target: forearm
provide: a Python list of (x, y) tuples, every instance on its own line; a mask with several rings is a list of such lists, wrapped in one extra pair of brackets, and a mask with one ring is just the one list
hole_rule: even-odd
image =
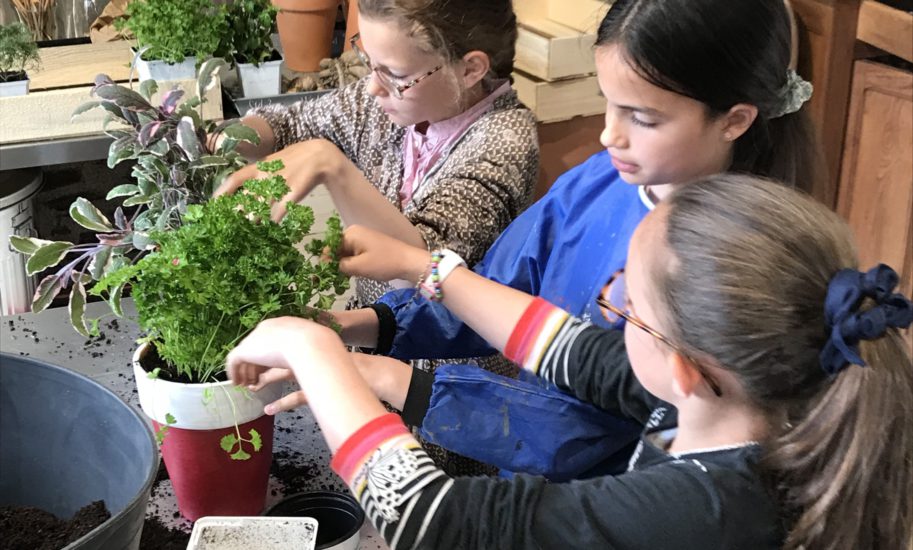
[(347, 345), (368, 348), (376, 348), (378, 339), (379, 324), (377, 314), (371, 308), (360, 308), (358, 309), (332, 312), (333, 320), (341, 326), (340, 335), (343, 341)]
[(372, 390), (359, 373), (350, 354), (340, 343), (334, 346), (305, 345), (297, 347), (290, 361), (293, 370), (302, 390), (305, 394), (310, 408), (318, 423), (331, 451), (335, 452), (341, 444), (360, 428), (372, 420), (383, 415), (386, 411)]
[(534, 298), (527, 294), (497, 283), (479, 275), (466, 268), (457, 268), (440, 284), (443, 295), (443, 304), (473, 329), (497, 350), (503, 351), (514, 328)]
[(326, 185), (345, 225), (361, 225), (381, 232), (413, 246), (425, 249), (427, 246), (420, 232), (402, 213), (367, 180), (362, 172), (353, 163), (345, 163), (326, 179)]
[(240, 123), (251, 128), (256, 131), (260, 138), (259, 144), (255, 144), (244, 142), (239, 143), (236, 151), (250, 161), (256, 161), (274, 152), (276, 143), (275, 135), (272, 128), (267, 121), (263, 117), (255, 115), (251, 115), (243, 117)]
[(402, 410), (404, 406), (409, 389), (413, 370), (411, 366), (394, 359), (386, 357), (354, 353), (352, 357), (359, 373), (371, 389), (378, 399), (385, 401), (398, 410)]

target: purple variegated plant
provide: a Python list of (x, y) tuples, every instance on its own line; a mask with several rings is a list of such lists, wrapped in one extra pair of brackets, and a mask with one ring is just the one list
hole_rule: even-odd
[[(113, 222), (87, 200), (80, 197), (70, 207), (69, 214), (78, 225), (97, 233), (97, 243), (83, 244), (13, 236), (9, 240), (14, 249), (27, 256), (26, 270), (30, 276), (60, 264), (59, 270), (41, 279), (32, 301), (32, 311), (40, 311), (48, 307), (58, 294), (69, 288), (69, 307), (71, 322), (78, 332), (87, 336), (97, 331), (95, 324), (85, 320), (86, 286), (123, 266), (136, 261), (146, 252), (157, 247), (151, 234), (178, 228), (188, 205), (205, 202), (224, 176), (244, 166), (246, 162), (235, 150), (239, 142), (257, 143), (257, 132), (234, 121), (219, 122), (204, 120), (202, 113), (205, 92), (215, 84), (214, 73), (223, 61), (213, 58), (203, 64), (198, 75), (195, 96), (185, 97), (185, 91), (177, 88), (159, 93), (155, 80), (142, 81), (138, 91), (115, 83), (106, 75), (97, 76), (91, 94), (95, 99), (79, 106), (73, 117), (99, 107), (107, 112), (103, 127), (105, 133), (114, 139), (109, 149), (108, 167), (129, 160), (136, 161), (131, 174), (136, 182), (119, 185), (110, 190), (105, 199), (123, 198), (122, 205), (115, 209)], [(120, 316), (120, 298), (124, 288), (111, 289), (108, 301), (113, 311)], [(153, 105), (153, 97), (158, 97), (158, 106)], [(220, 143), (213, 151), (210, 143)]]

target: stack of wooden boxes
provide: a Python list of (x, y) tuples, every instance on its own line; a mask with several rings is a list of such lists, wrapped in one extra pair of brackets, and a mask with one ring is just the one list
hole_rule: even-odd
[(606, 0), (518, 0), (515, 4), (519, 25), (515, 64), (514, 85), (521, 101), (529, 107), (543, 123), (566, 120), (578, 116), (587, 116), (604, 113), (605, 105), (596, 80), (593, 48), (599, 23), (607, 11), (610, 2)]

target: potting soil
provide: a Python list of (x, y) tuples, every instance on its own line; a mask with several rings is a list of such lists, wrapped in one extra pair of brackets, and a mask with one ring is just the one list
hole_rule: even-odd
[(78, 510), (70, 520), (63, 520), (48, 512), (37, 508), (24, 506), (0, 506), (0, 550), (57, 550), (66, 546), (88, 533), (111, 517), (103, 501), (95, 501)]

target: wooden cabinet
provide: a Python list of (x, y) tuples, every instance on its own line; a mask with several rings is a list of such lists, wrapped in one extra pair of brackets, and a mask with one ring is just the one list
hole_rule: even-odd
[[(869, 61), (857, 61), (854, 65), (853, 78), (836, 209), (850, 224), (856, 235), (862, 268), (866, 269), (880, 262), (887, 263), (896, 269), (901, 277), (900, 289), (907, 296), (913, 295), (913, 73)], [(907, 331), (908, 339), (913, 347), (913, 333)]]

